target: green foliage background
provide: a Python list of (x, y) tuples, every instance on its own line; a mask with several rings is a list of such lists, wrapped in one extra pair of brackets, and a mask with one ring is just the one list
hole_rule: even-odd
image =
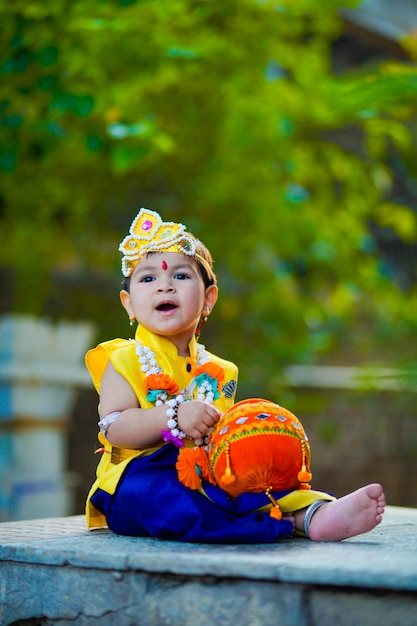
[(398, 171), (416, 198), (417, 86), (417, 43), (411, 35), (404, 40), (405, 60), (370, 64), (339, 73), (332, 68), (332, 44), (343, 31), (340, 9), (356, 7), (356, 1), (182, 0), (56, 0), (52, 2), (33, 0), (0, 1), (1, 47), (0, 264), (13, 272), (13, 310), (96, 320), (100, 340), (129, 332), (117, 298), (121, 271), (118, 245), (141, 205), (159, 211), (165, 220), (181, 221), (207, 244), (214, 256), (221, 289), (219, 302), (202, 339), (211, 349), (239, 363), (245, 395), (260, 393), (274, 397), (280, 377), (271, 375), (289, 362), (393, 362), (413, 359), (412, 344), (416, 329), (417, 292), (414, 273), (405, 283), (382, 254), (376, 233), (385, 234), (410, 247), (417, 241), (417, 215), (409, 196), (397, 193)]

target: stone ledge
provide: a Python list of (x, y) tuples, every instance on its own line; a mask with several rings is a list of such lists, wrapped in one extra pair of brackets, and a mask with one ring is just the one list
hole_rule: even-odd
[(363, 587), (417, 591), (417, 510), (398, 507), (388, 507), (383, 523), (371, 532), (339, 543), (314, 543), (305, 539), (296, 538), (284, 540), (276, 544), (228, 545), (190, 544), (155, 539), (117, 536), (107, 530), (86, 532), (84, 516), (4, 523), (0, 524), (0, 561), (50, 565), (69, 565), (82, 568), (108, 569), (117, 571), (128, 570), (191, 576), (215, 576), (341, 586), (352, 585)]
[(240, 626), (269, 625), (292, 626), (380, 624), (415, 626), (417, 607), (417, 510), (389, 506), (382, 524), (371, 532), (340, 543), (313, 543), (306, 539), (290, 539), (271, 545), (219, 545), (187, 544), (143, 538), (119, 537), (108, 531), (86, 532), (84, 516), (6, 523), (0, 524), (0, 624), (7, 626), (17, 620), (36, 618), (41, 625), (57, 623), (61, 626), (72, 623), (89, 626), (100, 620), (100, 625), (183, 626), (205, 626), (237, 620)]

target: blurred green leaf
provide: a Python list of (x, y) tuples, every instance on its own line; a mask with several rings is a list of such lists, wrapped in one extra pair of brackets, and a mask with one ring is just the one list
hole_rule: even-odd
[[(14, 274), (14, 309), (75, 316), (94, 315), (102, 332), (120, 333), (118, 297), (120, 260), (117, 248), (140, 205), (160, 211), (164, 219), (182, 221), (209, 246), (215, 259), (220, 286), (220, 299), (203, 338), (216, 351), (239, 362), (246, 391), (255, 393), (284, 362), (322, 360), (338, 352), (365, 360), (383, 355), (392, 359), (411, 352), (416, 330), (416, 267), (403, 262), (416, 244), (417, 134), (417, 68), (410, 60), (372, 59), (362, 66), (336, 71), (333, 66), (333, 46), (345, 29), (339, 10), (357, 6), (357, 2), (306, 0), (208, 2), (204, 0), (142, 0), (47, 2), (39, 0), (12, 3), (0, 0), (1, 37), (0, 132), (0, 263)], [(51, 274), (87, 283), (85, 301), (54, 297)], [(115, 291), (103, 310), (95, 285), (105, 275)], [(414, 38), (405, 39), (405, 53), (416, 59)], [(29, 276), (40, 288), (27, 289)], [(386, 251), (396, 245), (397, 257)]]

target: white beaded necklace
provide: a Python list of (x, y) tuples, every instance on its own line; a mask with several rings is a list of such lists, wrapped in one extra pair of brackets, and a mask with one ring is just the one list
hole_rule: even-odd
[[(193, 399), (194, 391), (197, 386), (197, 392), (196, 399), (212, 404), (214, 400), (214, 393), (213, 388), (209, 381), (203, 380), (198, 386), (195, 378), (193, 378), (188, 387), (174, 397), (168, 398), (168, 393), (163, 390), (155, 394), (155, 406), (167, 405), (166, 415), (168, 418), (167, 425), (170, 431), (162, 431), (163, 437), (165, 441), (174, 443), (178, 448), (185, 444), (181, 441), (187, 436), (178, 427), (178, 408), (184, 401)], [(136, 353), (140, 364), (141, 370), (147, 377), (153, 374), (163, 374), (163, 370), (158, 363), (155, 353), (148, 347), (137, 341), (136, 342)], [(197, 354), (196, 356), (197, 366), (210, 362), (209, 356), (203, 344), (196, 344)], [(195, 440), (195, 443), (198, 447), (207, 443), (207, 436), (202, 439)]]
[[(163, 370), (158, 363), (155, 353), (148, 347), (137, 341), (136, 342), (136, 353), (141, 367), (141, 371), (145, 373), (146, 377), (152, 374), (162, 374)], [(197, 399), (205, 401), (211, 404), (214, 398), (214, 395), (210, 384), (205, 381), (203, 384), (198, 387)], [(196, 344), (197, 352), (196, 359), (198, 367), (210, 361), (209, 355), (202, 344)], [(196, 385), (194, 378), (188, 387), (182, 392), (190, 400)], [(167, 398), (160, 398), (161, 400), (165, 400)]]

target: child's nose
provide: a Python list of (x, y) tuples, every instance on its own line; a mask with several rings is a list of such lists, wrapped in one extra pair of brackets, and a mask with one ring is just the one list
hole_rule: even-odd
[(163, 291), (174, 291), (174, 286), (170, 278), (165, 276), (159, 280), (158, 291), (162, 292)]

